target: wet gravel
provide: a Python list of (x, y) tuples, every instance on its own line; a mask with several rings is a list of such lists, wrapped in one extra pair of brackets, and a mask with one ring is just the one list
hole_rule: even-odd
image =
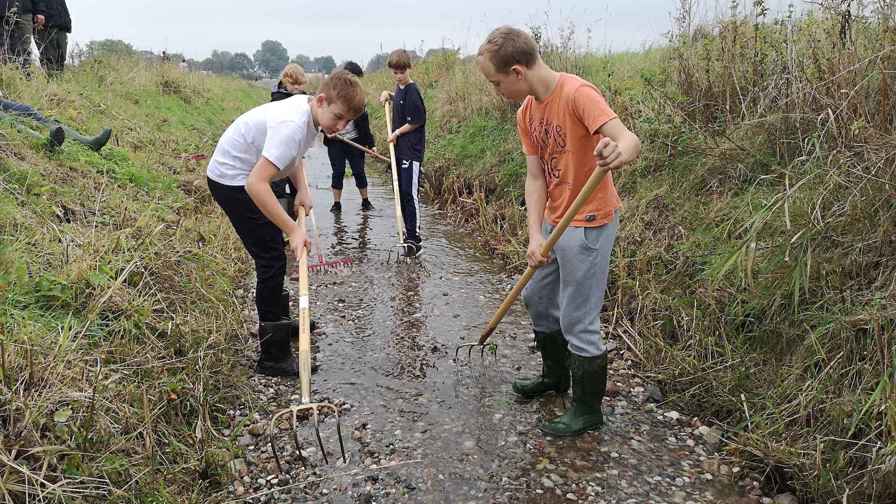
[[(230, 499), (255, 503), (284, 502), (381, 503), (385, 502), (542, 503), (576, 502), (609, 503), (750, 503), (773, 502), (762, 496), (753, 476), (716, 454), (723, 432), (665, 407), (660, 389), (640, 377), (623, 342), (611, 342), (611, 390), (603, 403), (608, 421), (602, 431), (570, 439), (550, 439), (537, 430), (538, 423), (563, 413), (563, 398), (555, 395), (527, 403), (518, 403), (509, 386), (514, 376), (540, 370), (526, 315), (519, 303), (509, 313), (491, 340), (498, 343), (496, 355), (454, 358), (455, 346), (477, 336), (515, 280), (473, 249), (475, 237), (452, 227), (444, 213), (423, 207), (424, 255), (411, 262), (395, 260), (393, 204), (387, 178), (370, 177), (374, 211), (363, 214), (353, 182), (347, 178), (341, 215), (329, 214), (329, 163), (322, 147), (311, 150), (309, 167), (326, 258), (350, 257), (355, 262), (350, 270), (312, 275), (311, 311), (321, 328), (312, 336), (316, 369), (312, 376), (312, 401), (335, 403), (339, 407), (347, 461), (340, 460), (334, 415), (321, 418), (321, 433), (329, 464), (324, 463), (308, 419), (300, 422), (301, 461), (293, 444), (288, 421), (277, 422), (275, 438), (281, 454), (281, 472), (271, 452), (268, 428), (272, 413), (300, 402), (297, 380), (251, 376), (254, 396), (230, 409), (231, 428), (224, 432), (239, 444), (241, 456), (231, 461)], [(254, 343), (245, 348), (245, 367), (251, 370), (257, 353)], [(251, 313), (245, 313), (247, 328), (256, 324)]]

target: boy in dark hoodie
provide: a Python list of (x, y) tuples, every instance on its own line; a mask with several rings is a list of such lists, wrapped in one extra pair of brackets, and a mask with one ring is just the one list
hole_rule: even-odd
[[(355, 183), (362, 197), (361, 210), (368, 211), (374, 208), (368, 197), (368, 185), (365, 170), (365, 153), (357, 148), (330, 136), (325, 136), (324, 143), (327, 148), (333, 174), (331, 186), (334, 200), (330, 211), (337, 212), (341, 211), (341, 197), (345, 173), (346, 161), (351, 168)], [(369, 126), (369, 116), (366, 109), (359, 117), (348, 123), (345, 129), (337, 133), (341, 137), (356, 142), (375, 151), (375, 141)], [(349, 61), (344, 64), (343, 68), (359, 78), (363, 77), (363, 72), (360, 66), (355, 62)]]

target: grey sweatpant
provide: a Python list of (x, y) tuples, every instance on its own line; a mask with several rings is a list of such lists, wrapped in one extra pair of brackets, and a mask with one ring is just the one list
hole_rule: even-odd
[[(568, 343), (569, 350), (576, 355), (588, 357), (604, 354), (606, 350), (601, 331), (600, 314), (608, 279), (609, 261), (619, 224), (619, 211), (608, 224), (597, 227), (568, 227), (552, 250), (553, 260), (537, 270), (523, 291), (522, 296), (536, 332), (554, 332), (561, 329)], [(554, 227), (544, 223), (542, 230), (546, 239)]]

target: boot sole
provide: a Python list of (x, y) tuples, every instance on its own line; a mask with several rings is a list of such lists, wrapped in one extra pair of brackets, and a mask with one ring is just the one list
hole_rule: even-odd
[(601, 422), (600, 424), (580, 429), (573, 431), (561, 432), (554, 432), (550, 430), (545, 428), (547, 426), (545, 425), (538, 426), (541, 431), (545, 434), (555, 437), (574, 437), (589, 432), (597, 431), (601, 430), (604, 426), (604, 422)]
[(271, 377), (277, 377), (298, 378), (298, 373), (293, 373), (277, 371), (260, 369), (256, 369), (255, 374)]
[(602, 425), (596, 426), (570, 432), (566, 432), (562, 433), (554, 432), (544, 428), (544, 426), (539, 427), (542, 433), (549, 435), (553, 437), (575, 437), (588, 432), (599, 431), (603, 428), (603, 424)]

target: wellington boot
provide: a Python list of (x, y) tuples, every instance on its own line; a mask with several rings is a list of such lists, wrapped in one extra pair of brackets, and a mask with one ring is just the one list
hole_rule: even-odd
[(570, 354), (570, 366), (572, 381), (573, 394), (570, 408), (562, 415), (553, 421), (543, 424), (540, 428), (544, 433), (554, 436), (574, 436), (589, 431), (600, 429), (604, 423), (601, 404), (606, 391), (608, 366), (607, 353), (598, 356), (586, 357)]
[(547, 333), (535, 331), (536, 348), (540, 351), (542, 358), (542, 371), (539, 376), (514, 380), (512, 384), (512, 390), (522, 398), (528, 400), (539, 397), (549, 392), (555, 392), (559, 394), (565, 394), (570, 386), (570, 376), (567, 364), (567, 343), (561, 331)]
[(291, 340), (298, 335), (298, 325), (293, 319), (275, 322), (260, 322), (259, 327), (259, 335), (260, 353), (256, 368), (256, 373), (271, 376), (298, 377), (298, 365), (296, 359), (291, 350)]
[(88, 137), (81, 134), (72, 128), (58, 123), (55, 123), (64, 129), (67, 138), (74, 140), (86, 146), (95, 151), (99, 151), (109, 140), (111, 136), (112, 130), (108, 128), (103, 129), (99, 134), (94, 137)]

